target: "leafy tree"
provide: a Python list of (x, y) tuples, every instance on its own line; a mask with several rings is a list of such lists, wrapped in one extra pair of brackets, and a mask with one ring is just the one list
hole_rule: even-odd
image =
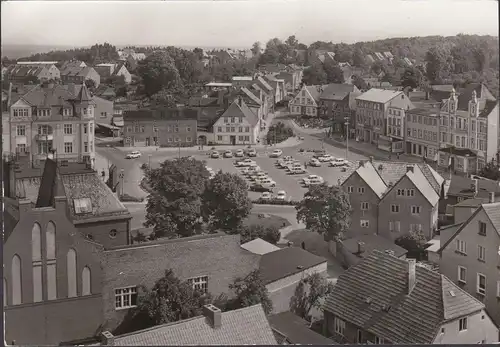
[(305, 223), (307, 228), (324, 235), (326, 240), (334, 240), (338, 238), (342, 238), (344, 234), (348, 229), (351, 221), (350, 217), (351, 207), (348, 194), (339, 186), (329, 186), (325, 183), (310, 186), (308, 192), (306, 192), (301, 202), (296, 206), (297, 214), (297, 220)]
[(427, 52), (426, 59), (426, 67), (427, 77), (431, 84), (439, 84), (443, 82), (448, 76), (450, 72), (450, 59), (454, 59), (446, 51), (443, 47), (433, 47)]
[(203, 49), (196, 47), (198, 48), (194, 48), (193, 52), (197, 57), (200, 61), (203, 57), (203, 53), (204, 53)]
[(352, 58), (353, 65), (357, 67), (361, 67), (365, 66), (365, 58), (361, 50), (359, 49), (355, 49), (353, 53)]
[(269, 297), (269, 293), (262, 279), (258, 270), (254, 270), (244, 278), (237, 278), (233, 283), (229, 285), (230, 290), (235, 294), (235, 297), (228, 302), (227, 307), (232, 310), (255, 305), (261, 303), (266, 314), (270, 314), (274, 308), (271, 300)]
[(122, 75), (118, 76), (114, 75), (116, 76), (112, 76), (106, 79), (105, 83), (111, 85), (115, 88), (116, 88), (127, 85), (126, 84), (125, 77)]
[(280, 46), (282, 45), (281, 41), (279, 39), (275, 38), (276, 39), (269, 40), (263, 53), (260, 57), (259, 63), (262, 64), (275, 64), (279, 62), (280, 62), (281, 57), (282, 53), (280, 50)]
[(201, 207), (202, 205), (201, 196), (204, 190), (206, 182), (209, 178), (209, 174), (203, 162), (186, 158), (164, 161), (159, 168), (150, 170), (145, 172), (147, 180), (151, 187), (152, 191), (149, 195), (146, 210), (147, 212), (145, 226), (148, 227), (153, 226), (154, 237), (187, 237), (201, 232)]
[(355, 75), (354, 76), (353, 83), (358, 89), (362, 91), (363, 90), (367, 90), (368, 88), (368, 86), (365, 80), (359, 76)]
[(147, 241), (148, 240), (146, 236), (143, 232), (139, 231), (138, 231), (136, 235), (133, 237), (133, 241), (138, 243), (142, 243)]
[(401, 80), (401, 84), (403, 88), (409, 87), (413, 89), (415, 89), (421, 86), (422, 82), (423, 76), (420, 70), (415, 68), (406, 68), (402, 76)]
[(96, 89), (96, 84), (94, 80), (90, 79), (86, 79), (85, 82), (86, 87), (90, 90), (93, 91)]
[(240, 232), (241, 238), (240, 240), (241, 244), (251, 241), (257, 238), (260, 238), (272, 244), (276, 245), (281, 238), (281, 234), (278, 228), (271, 226), (264, 228), (262, 225), (256, 224), (255, 225), (245, 226), (242, 227)]
[(302, 80), (304, 84), (309, 85), (322, 85), (327, 83), (328, 77), (322, 65), (323, 64), (315, 64), (304, 70), (303, 74), (303, 78)]
[(425, 245), (427, 241), (423, 233), (419, 231), (412, 231), (408, 234), (402, 236), (395, 240), (395, 244), (407, 250), (408, 251), (407, 256), (409, 258), (413, 258), (418, 260), (423, 260), (425, 256)]
[(334, 83), (343, 84), (344, 82), (344, 74), (342, 70), (338, 64), (330, 60), (328, 60), (323, 64), (323, 68), (327, 76), (327, 83)]
[(146, 95), (151, 96), (164, 89), (168, 90), (177, 87), (182, 84), (179, 72), (172, 58), (165, 52), (159, 51), (153, 53), (139, 63), (138, 68), (138, 73), (141, 77)]
[(295, 36), (296, 35), (290, 35), (285, 42), (286, 45), (292, 49), (296, 48), (297, 47), (299, 42), (298, 41)]
[(142, 288), (138, 298), (137, 312), (145, 313), (149, 320), (149, 326), (159, 325), (182, 320), (201, 315), (202, 311), (204, 305), (210, 302), (210, 296), (205, 294), (199, 290), (195, 290), (191, 284), (176, 277), (173, 271), (170, 269), (165, 271), (165, 276), (156, 281), (152, 289)]
[(257, 41), (257, 42), (254, 43), (251, 50), (254, 57), (258, 57), (261, 53), (261, 43)]
[(294, 136), (294, 134), (293, 129), (286, 125), (282, 122), (277, 122), (279, 123), (273, 124), (270, 126), (266, 135), (266, 140), (268, 144), (273, 144), (282, 142), (289, 138)]
[(313, 308), (320, 309), (323, 301), (333, 290), (334, 284), (318, 273), (313, 273), (299, 281), (294, 294), (290, 301), (290, 311), (302, 318), (310, 321), (311, 317), (310, 313)]
[(500, 181), (500, 170), (499, 166), (495, 163), (493, 162), (489, 162), (482, 168), (480, 172), (480, 176), (483, 177), (493, 180), (495, 180)]
[(211, 180), (207, 181), (205, 190), (202, 197), (202, 212), (205, 221), (209, 223), (214, 230), (219, 229), (227, 231), (235, 230), (241, 227), (241, 223), (249, 214), (252, 207), (252, 203), (248, 197), (247, 184), (239, 175), (219, 171)]
[(122, 87), (118, 87), (116, 91), (116, 96), (119, 97), (126, 97), (128, 95), (128, 91), (127, 86), (120, 86)]

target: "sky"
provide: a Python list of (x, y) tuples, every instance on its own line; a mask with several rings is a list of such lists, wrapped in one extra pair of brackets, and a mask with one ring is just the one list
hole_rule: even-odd
[(450, 36), (460, 33), (498, 36), (499, 27), (498, 16), (498, 2), (494, 0), (254, 0), (239, 1), (203, 0), (193, 1), (184, 0), (180, 1), (15, 1), (1, 2), (1, 44), (57, 45), (66, 46), (89, 46), (96, 43), (108, 42), (117, 46), (128, 45), (161, 45), (215, 47), (250, 47), (256, 40), (264, 43), (272, 37), (284, 39), (293, 34), (301, 43), (310, 44), (318, 40), (349, 43), (395, 37), (439, 35)]

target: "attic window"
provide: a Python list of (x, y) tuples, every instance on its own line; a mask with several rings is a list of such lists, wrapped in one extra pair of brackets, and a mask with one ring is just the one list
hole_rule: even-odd
[(75, 212), (76, 214), (80, 214), (91, 213), (92, 211), (92, 206), (90, 198), (80, 198), (78, 199), (73, 199)]

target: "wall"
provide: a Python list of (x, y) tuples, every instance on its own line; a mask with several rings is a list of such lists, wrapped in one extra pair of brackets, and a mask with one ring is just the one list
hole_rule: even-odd
[[(500, 281), (500, 274), (497, 267), (500, 263), (500, 256), (498, 252), (500, 245), (500, 239), (497, 232), (494, 228), (484, 210), (481, 210), (462, 230), (447, 246), (442, 252), (440, 262), (440, 272), (476, 298), (477, 272), (486, 276), (486, 296), (483, 302), (486, 306), (486, 309), (497, 324), (500, 324), (500, 309), (497, 297), (497, 281)], [(467, 269), (466, 284), (458, 284), (458, 266), (462, 266)], [(467, 255), (456, 252), (456, 239), (466, 241)], [(486, 248), (486, 262), (478, 261), (478, 244)], [(478, 234), (478, 221), (482, 221), (487, 223), (486, 237)]]
[[(468, 316), (467, 330), (463, 331), (459, 331), (459, 320), (457, 319), (446, 323), (442, 325), (440, 330), (433, 343), (436, 344), (479, 344), (484, 343), (488, 344), (498, 342), (498, 329), (487, 314), (483, 311)], [(441, 333), (442, 329), (444, 329), (444, 333)]]
[(95, 108), (95, 122), (98, 123), (111, 124), (111, 122), (114, 112), (114, 105), (113, 101), (111, 101), (95, 96), (92, 98), (96, 105)]
[[(158, 144), (162, 147), (170, 147), (185, 146), (194, 146), (197, 142), (197, 119), (167, 120), (156, 120), (155, 123), (158, 131), (154, 132), (153, 120), (150, 119), (138, 122), (125, 119), (125, 124), (123, 129), (124, 133), (124, 146), (135, 146), (139, 147), (147, 145), (146, 139), (149, 138), (149, 146), (155, 146), (154, 137), (157, 137)], [(135, 132), (135, 124), (137, 124), (144, 127), (144, 132)], [(180, 132), (173, 132), (174, 128), (177, 124)], [(175, 138), (180, 138), (179, 142), (175, 142)], [(127, 141), (127, 137), (130, 137), (130, 141)]]
[(10, 135), (11, 137), (10, 120), (10, 114), (7, 112), (3, 112), (2, 115), (2, 153), (7, 153), (11, 152), (11, 142)]
[[(213, 127), (215, 142), (219, 144), (231, 144), (231, 136), (235, 136), (235, 144), (256, 144), (257, 136), (259, 129), (259, 123), (255, 127), (251, 126), (245, 118), (242, 119), (242, 123), (224, 123), (224, 117), (220, 117), (216, 122)], [(240, 139), (240, 136), (249, 136), (249, 141), (245, 141), (244, 139)], [(228, 133), (227, 128), (234, 128), (235, 132), (229, 131)], [(240, 127), (242, 128), (242, 132), (238, 132)], [(245, 131), (248, 126), (249, 132)], [(222, 136), (222, 139), (219, 137)]]
[(499, 122), (499, 105), (497, 104), (488, 117), (487, 134), (487, 148), (486, 158), (488, 162), (496, 158), (496, 156), (499, 144), (498, 130), (500, 125)]
[[(86, 236), (90, 234), (92, 238), (92, 240), (102, 245), (106, 248), (125, 245), (129, 244), (130, 219), (119, 219), (115, 220), (89, 223), (81, 223), (74, 225), (82, 235)], [(111, 230), (117, 230), (117, 236), (113, 238), (109, 235)]]
[(475, 209), (477, 208), (453, 206), (454, 216), (454, 224), (466, 222), (465, 221), (477, 210)]

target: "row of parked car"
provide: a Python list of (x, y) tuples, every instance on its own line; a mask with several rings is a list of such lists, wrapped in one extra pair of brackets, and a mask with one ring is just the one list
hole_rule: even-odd
[[(308, 172), (299, 160), (294, 159), (290, 156), (286, 156), (276, 161), (276, 166), (279, 168), (284, 169), (290, 174), (304, 174)], [(302, 178), (300, 181), (303, 186), (308, 187), (311, 185), (320, 184), (324, 182), (324, 179), (317, 175), (311, 174), (306, 177)], [(319, 160), (314, 158), (313, 158), (315, 160)]]
[(239, 158), (247, 156), (250, 157), (256, 157), (257, 153), (255, 149), (251, 148), (247, 149), (248, 150), (239, 149), (235, 151), (227, 150), (223, 152), (222, 153), (216, 150), (212, 150), (209, 154), (211, 158), (215, 159), (222, 158), (230, 158), (237, 157)]
[(309, 165), (316, 167), (320, 167), (323, 163), (327, 164), (331, 167), (345, 167), (349, 166), (349, 161), (343, 158), (336, 158), (330, 155), (325, 153), (326, 154), (317, 154), (313, 155), (313, 158), (309, 161)]

